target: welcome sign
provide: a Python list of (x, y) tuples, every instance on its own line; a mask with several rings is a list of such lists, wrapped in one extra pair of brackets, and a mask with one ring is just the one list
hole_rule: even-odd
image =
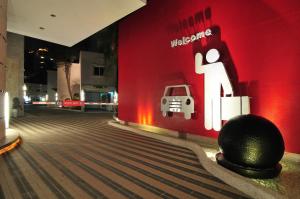
[(174, 48), (174, 47), (186, 45), (190, 43), (198, 40), (205, 37), (212, 36), (212, 30), (208, 28), (208, 29), (205, 30), (189, 36), (185, 36), (179, 39), (175, 39), (171, 41), (171, 47)]

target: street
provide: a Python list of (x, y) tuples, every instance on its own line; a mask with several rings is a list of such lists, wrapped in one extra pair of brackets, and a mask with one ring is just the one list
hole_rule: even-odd
[(48, 109), (46, 107), (27, 110), (25, 116), (12, 120), (12, 127), (20, 133), (22, 138), (22, 145), (0, 157), (0, 198), (41, 198), (45, 199), (60, 198), (113, 198), (117, 199), (126, 198), (181, 198), (185, 199), (192, 198), (247, 198), (244, 194), (220, 181), (203, 169), (194, 153), (190, 150), (138, 135), (131, 132), (122, 130), (108, 125), (107, 122), (113, 118), (111, 113), (83, 113), (64, 110)]

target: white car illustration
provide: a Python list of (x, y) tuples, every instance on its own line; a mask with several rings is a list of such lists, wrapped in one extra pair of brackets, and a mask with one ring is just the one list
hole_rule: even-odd
[[(187, 119), (191, 119), (192, 112), (193, 114), (194, 112), (194, 100), (190, 93), (189, 86), (187, 85), (173, 85), (171, 86), (166, 86), (165, 88), (163, 97), (161, 99), (161, 108), (162, 114), (165, 118), (170, 112), (177, 112), (184, 113), (184, 118)], [(179, 96), (172, 96), (172, 92), (176, 89), (180, 89), (180, 88), (185, 90), (185, 95)]]

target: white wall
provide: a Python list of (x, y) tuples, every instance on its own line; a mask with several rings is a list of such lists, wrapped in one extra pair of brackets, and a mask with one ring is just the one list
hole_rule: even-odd
[(53, 102), (55, 101), (55, 97), (56, 91), (53, 89), (57, 89), (57, 71), (47, 71), (47, 87), (48, 101)]
[(31, 97), (32, 102), (33, 101), (35, 101), (39, 100), (40, 97), (45, 97), (45, 96), (47, 93), (47, 85), (41, 84), (30, 83), (26, 83), (27, 89), (27, 96)]
[(94, 66), (102, 66), (106, 69), (104, 69), (104, 75), (106, 70), (108, 69), (105, 67), (105, 63), (104, 54), (92, 52), (82, 51), (80, 53), (80, 63), (82, 67), (82, 84), (83, 86), (92, 85), (109, 85), (109, 82), (108, 82), (106, 77), (105, 76), (101, 77), (97, 76), (94, 76)]
[[(67, 82), (66, 78), (65, 71), (64, 63), (60, 62), (59, 64), (58, 62), (57, 73), (57, 85), (58, 99), (60, 100), (64, 100), (68, 98), (71, 99), (71, 97), (68, 90)], [(80, 72), (80, 64), (76, 63), (72, 63), (71, 68), (70, 83), (72, 95), (74, 96), (75, 92), (76, 93), (80, 94), (81, 77)]]

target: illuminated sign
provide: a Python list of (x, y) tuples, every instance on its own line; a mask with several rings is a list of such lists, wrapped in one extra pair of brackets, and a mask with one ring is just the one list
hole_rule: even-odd
[(179, 39), (175, 39), (171, 41), (171, 47), (174, 48), (174, 47), (186, 45), (190, 43), (198, 40), (202, 38), (207, 37), (212, 35), (212, 30), (208, 28), (204, 31), (199, 32), (195, 34), (189, 36), (183, 37)]
[[(220, 55), (217, 49), (210, 49), (206, 55), (206, 60), (209, 64), (203, 65), (203, 57), (201, 53), (196, 53), (195, 58), (195, 69), (197, 74), (204, 74), (204, 87), (205, 97), (204, 101), (205, 107), (204, 121), (206, 130), (210, 130), (213, 129), (217, 131), (221, 130), (222, 120), (227, 120), (237, 115), (250, 114), (250, 105), (248, 96), (234, 96), (232, 85), (229, 78), (224, 65), (222, 62), (218, 62)], [(221, 90), (223, 87), (224, 96), (221, 96)]]
[(76, 107), (80, 106), (84, 106), (85, 104), (85, 102), (83, 101), (78, 101), (66, 100), (64, 101), (63, 102), (63, 106), (66, 107), (75, 107), (78, 106)]
[[(190, 93), (190, 91), (188, 85), (174, 85), (172, 86), (166, 86), (164, 91), (164, 95), (161, 99), (161, 108), (162, 114), (165, 118), (166, 117), (168, 112), (180, 112), (184, 113), (184, 118), (187, 119), (191, 119), (191, 114), (194, 113), (194, 100)], [(172, 93), (173, 89), (177, 89), (175, 88), (183, 88), (185, 92), (186, 93), (182, 96), (170, 96)]]

